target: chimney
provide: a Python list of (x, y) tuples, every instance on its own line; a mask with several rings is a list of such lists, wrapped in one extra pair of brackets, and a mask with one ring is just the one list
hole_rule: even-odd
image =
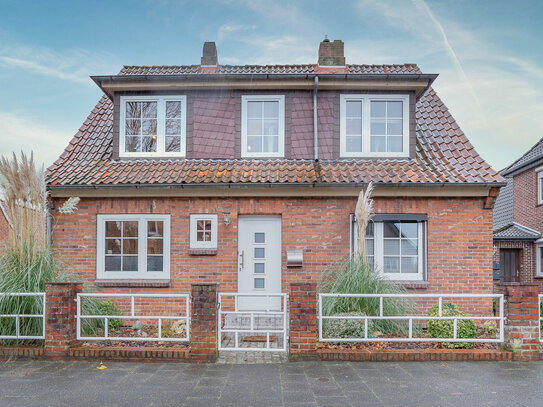
[(319, 49), (318, 66), (345, 66), (344, 45), (343, 41), (339, 40), (334, 40), (332, 43), (325, 35), (325, 39), (320, 43)]
[(217, 66), (218, 60), (217, 54), (217, 50), (215, 42), (205, 42), (203, 46), (203, 54), (201, 60), (201, 65), (204, 66)]

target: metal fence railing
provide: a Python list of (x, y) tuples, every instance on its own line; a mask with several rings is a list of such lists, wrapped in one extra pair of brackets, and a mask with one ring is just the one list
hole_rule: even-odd
[[(20, 313), (14, 313), (0, 314), (0, 319), (4, 319), (9, 320), (14, 319), (15, 323), (15, 331), (11, 334), (2, 330), (0, 332), (0, 339), (45, 339), (45, 293), (41, 292), (37, 293), (0, 293), (0, 297), (41, 297), (41, 312), (39, 313), (28, 314)], [(40, 317), (41, 321), (41, 325), (34, 324), (30, 329), (24, 324), (24, 320), (29, 319), (35, 319)], [(13, 326), (6, 322), (0, 325), (2, 327), (10, 327)], [(25, 333), (21, 333), (22, 324)], [(36, 329), (35, 334), (31, 334), (33, 329)]]
[[(504, 296), (500, 294), (342, 294), (320, 293), (318, 304), (318, 321), (319, 341), (324, 342), (448, 342), (492, 342), (499, 343), (504, 341)], [(351, 313), (339, 315), (323, 315), (323, 301), (332, 297), (356, 300), (366, 299), (375, 301), (376, 315), (365, 315), (361, 313), (355, 314)], [(411, 315), (385, 315), (385, 299), (399, 300), (404, 298), (409, 301), (423, 303), (425, 311), (432, 306), (437, 305), (437, 316), (431, 316), (427, 314)], [(481, 321), (495, 321), (495, 337), (476, 338), (478, 337), (464, 338), (458, 337), (459, 322), (464, 320)], [(443, 299), (464, 302), (468, 301), (485, 303), (481, 308), (487, 308), (487, 312), (481, 315), (443, 315)], [(452, 321), (453, 325), (452, 336), (436, 338), (425, 335), (415, 335), (414, 323), (420, 325), (431, 320), (446, 321)], [(403, 321), (407, 323), (403, 335), (393, 335), (389, 337), (370, 337), (370, 325), (373, 321)], [(324, 325), (328, 321), (349, 321), (361, 321), (358, 332), (362, 334), (345, 337), (327, 337)], [(488, 310), (491, 300), (493, 304), (494, 312)], [(475, 305), (471, 308), (479, 309)]]
[[(92, 293), (79, 293), (77, 297), (76, 321), (77, 325), (77, 340), (148, 341), (190, 342), (190, 299), (189, 294), (114, 294)], [(84, 303), (86, 298), (96, 298), (108, 301), (114, 304), (113, 310), (125, 310), (115, 315), (105, 315), (96, 313), (85, 313), (86, 307)], [(94, 336), (88, 333), (91, 320), (103, 320), (99, 330), (93, 329)], [(169, 323), (183, 321), (184, 327), (180, 332), (173, 332)], [(127, 336), (123, 334), (132, 330), (146, 331), (140, 336)], [(173, 311), (167, 309), (173, 307), (179, 311), (180, 315), (172, 315)], [(115, 331), (110, 327), (114, 321), (119, 326)], [(131, 325), (123, 328), (125, 321), (135, 322)], [(144, 328), (152, 326), (150, 335)], [(134, 326), (137, 321), (141, 322), (139, 329)], [(168, 313), (168, 315), (159, 315), (160, 311)]]

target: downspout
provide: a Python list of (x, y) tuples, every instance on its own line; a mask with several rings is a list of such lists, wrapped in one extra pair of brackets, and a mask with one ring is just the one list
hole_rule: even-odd
[(318, 162), (319, 159), (318, 154), (318, 129), (317, 106), (317, 97), (318, 85), (319, 81), (318, 76), (314, 77), (313, 101), (313, 116), (314, 138), (314, 162)]

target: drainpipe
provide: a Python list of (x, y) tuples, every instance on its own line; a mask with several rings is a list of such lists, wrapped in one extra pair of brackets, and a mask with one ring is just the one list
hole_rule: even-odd
[(318, 130), (317, 107), (317, 97), (318, 85), (319, 81), (318, 76), (314, 77), (313, 101), (313, 115), (314, 137), (314, 162), (318, 162), (319, 159), (318, 154)]

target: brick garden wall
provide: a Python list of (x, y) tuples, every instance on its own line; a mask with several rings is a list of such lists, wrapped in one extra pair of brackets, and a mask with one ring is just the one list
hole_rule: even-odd
[[(191, 283), (220, 283), (222, 292), (237, 291), (237, 231), (239, 215), (282, 215), (282, 272), (283, 292), (287, 292), (289, 284), (295, 282), (315, 282), (324, 268), (332, 262), (346, 258), (349, 253), (349, 214), (354, 212), (357, 198), (192, 198), (88, 199), (81, 199), (78, 210), (74, 214), (59, 216), (54, 238), (54, 245), (61, 258), (86, 280), (92, 282), (96, 279), (96, 214), (150, 213), (171, 214), (171, 284), (166, 288), (115, 287), (104, 288), (105, 292), (166, 292), (189, 293)], [(492, 211), (483, 207), (483, 200), (475, 198), (454, 199), (376, 198), (375, 213), (412, 213), (428, 215), (428, 280), (426, 292), (492, 292)], [(218, 253), (214, 256), (189, 256), (189, 214), (194, 213), (217, 213), (230, 212), (230, 224), (227, 228), (219, 215), (218, 234)], [(304, 266), (300, 268), (287, 268), (284, 263), (287, 249), (304, 249)]]

